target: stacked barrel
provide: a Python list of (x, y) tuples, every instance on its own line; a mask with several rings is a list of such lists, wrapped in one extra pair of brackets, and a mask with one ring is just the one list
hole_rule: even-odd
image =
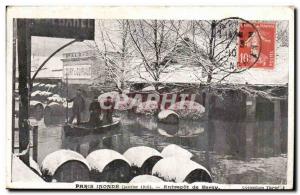
[(210, 173), (206, 168), (192, 160), (191, 159), (193, 154), (177, 145), (172, 144), (167, 146), (160, 152), (153, 148), (145, 146), (139, 146), (130, 148), (122, 154), (110, 149), (102, 149), (93, 151), (85, 158), (79, 153), (69, 150), (60, 150), (52, 153), (47, 156), (42, 163), (41, 170), (42, 177), (49, 182), (66, 182), (83, 181), (106, 182), (132, 183), (167, 182), (173, 182), (180, 183), (184, 182), (188, 183), (199, 182), (212, 182), (212, 178)]

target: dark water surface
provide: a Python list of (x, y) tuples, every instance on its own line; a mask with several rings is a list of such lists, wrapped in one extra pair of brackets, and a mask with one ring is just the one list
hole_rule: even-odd
[(37, 121), (39, 127), (38, 144), (38, 163), (41, 165), (42, 160), (50, 153), (60, 149), (70, 149), (79, 152), (85, 157), (94, 150), (106, 148), (115, 150), (121, 153), (125, 152), (129, 148), (135, 146), (147, 146), (155, 148), (160, 151), (169, 144), (176, 144), (188, 150), (194, 154), (193, 160), (206, 167), (211, 173), (213, 177), (213, 182), (231, 184), (286, 184), (287, 159), (286, 150), (287, 141), (286, 133), (275, 133), (273, 125), (273, 121), (263, 121), (256, 124), (252, 124), (255, 128), (249, 128), (249, 123), (243, 122), (230, 122), (218, 120), (213, 120), (210, 126), (208, 127), (207, 121), (195, 121), (181, 120), (178, 126), (165, 125), (158, 123), (154, 117), (148, 117), (125, 113), (119, 113), (118, 115), (121, 119), (120, 129), (118, 129), (99, 134), (90, 134), (83, 136), (64, 136), (62, 124), (45, 125), (43, 120)]

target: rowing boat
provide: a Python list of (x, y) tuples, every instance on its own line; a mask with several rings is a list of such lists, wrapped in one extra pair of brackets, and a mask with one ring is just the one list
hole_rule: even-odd
[(112, 123), (105, 124), (101, 123), (100, 124), (95, 126), (90, 124), (89, 122), (85, 122), (78, 124), (68, 124), (64, 125), (64, 131), (65, 135), (70, 136), (75, 136), (92, 133), (101, 133), (106, 132), (110, 130), (113, 130), (119, 127), (120, 122), (120, 118), (114, 117)]

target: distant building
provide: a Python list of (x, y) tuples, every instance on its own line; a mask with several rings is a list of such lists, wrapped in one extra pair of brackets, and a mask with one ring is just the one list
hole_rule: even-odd
[(106, 80), (105, 68), (105, 64), (103, 60), (96, 55), (96, 51), (94, 50), (87, 50), (89, 51), (79, 52), (65, 53), (63, 54), (63, 58), (61, 59), (63, 63), (63, 81), (65, 82), (67, 77), (68, 79), (68, 83), (71, 84), (84, 84), (91, 85), (96, 82), (98, 83), (102, 83), (104, 84)]
[[(62, 81), (62, 62), (60, 58), (58, 57), (52, 57), (38, 73), (35, 78), (34, 82), (40, 82), (44, 83), (53, 84), (58, 83)], [(41, 65), (48, 57), (46, 56), (41, 56), (33, 55), (31, 59), (31, 77), (33, 76)]]

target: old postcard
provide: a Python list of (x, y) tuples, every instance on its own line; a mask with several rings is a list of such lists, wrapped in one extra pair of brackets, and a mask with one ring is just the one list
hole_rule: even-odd
[(7, 13), (7, 137), (7, 189), (70, 189), (121, 190), (215, 190), (229, 189), (250, 190), (289, 190), (294, 189), (294, 7), (100, 7), (35, 7), (7, 6)]

